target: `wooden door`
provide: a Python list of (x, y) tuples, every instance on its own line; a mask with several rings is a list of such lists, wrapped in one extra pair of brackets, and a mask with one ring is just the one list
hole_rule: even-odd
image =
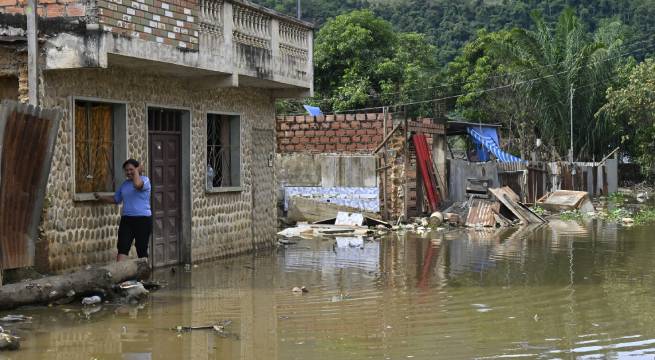
[(152, 192), (153, 232), (151, 251), (151, 256), (155, 267), (177, 264), (179, 259), (182, 234), (181, 219), (182, 208), (181, 193), (181, 112), (176, 110), (158, 109), (149, 109), (149, 146)]

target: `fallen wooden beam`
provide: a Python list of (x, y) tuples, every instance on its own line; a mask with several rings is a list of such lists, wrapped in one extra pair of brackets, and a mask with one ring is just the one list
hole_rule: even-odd
[(91, 267), (74, 273), (52, 276), (30, 281), (11, 284), (0, 287), (0, 310), (7, 310), (26, 305), (35, 304), (50, 304), (62, 299), (81, 296), (93, 293), (99, 293), (110, 294), (113, 290), (114, 285), (129, 280), (146, 277), (151, 270), (146, 258), (112, 263), (101, 267)]
[(373, 152), (373, 154), (375, 154), (381, 150), (395, 132), (400, 128), (401, 124), (398, 124), (391, 130), (383, 140), (376, 148)]

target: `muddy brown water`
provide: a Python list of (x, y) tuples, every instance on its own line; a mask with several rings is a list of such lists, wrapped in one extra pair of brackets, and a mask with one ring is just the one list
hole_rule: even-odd
[[(555, 221), (544, 227), (486, 231), (460, 231), (420, 236), (392, 234), (378, 241), (365, 243), (363, 247), (336, 248), (333, 241), (306, 240), (285, 249), (200, 265), (188, 271), (182, 268), (157, 272), (156, 278), (169, 284), (140, 306), (107, 305), (83, 309), (78, 305), (22, 309), (12, 312), (33, 316), (31, 323), (2, 325), (24, 337), (21, 351), (0, 353), (0, 359), (355, 359), (581, 358), (655, 358), (655, 226), (625, 228), (594, 221), (583, 223)], [(231, 319), (226, 335), (203, 329), (180, 334), (170, 329), (180, 325), (209, 325)], [(308, 294), (291, 293), (294, 286), (307, 286)]]

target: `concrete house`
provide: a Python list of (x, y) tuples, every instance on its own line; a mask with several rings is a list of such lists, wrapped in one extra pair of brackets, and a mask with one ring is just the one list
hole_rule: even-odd
[[(121, 164), (128, 157), (141, 160), (153, 184), (152, 200), (154, 223), (151, 257), (156, 266), (209, 260), (272, 245), (276, 228), (274, 159), (276, 148), (274, 99), (307, 96), (313, 93), (312, 25), (286, 16), (243, 0), (60, 0), (39, 2), (39, 105), (61, 110), (63, 116), (58, 133), (48, 185), (40, 238), (35, 247), (37, 268), (59, 272), (114, 259), (116, 238), (120, 213), (118, 207), (93, 202), (92, 192), (112, 193), (123, 180)], [(0, 5), (0, 97), (27, 100), (27, 66), (25, 1), (1, 0)]]

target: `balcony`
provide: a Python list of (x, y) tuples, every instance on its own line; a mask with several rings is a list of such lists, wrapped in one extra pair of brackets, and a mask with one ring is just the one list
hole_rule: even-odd
[(280, 89), (280, 96), (302, 96), (311, 95), (313, 91), (313, 30), (311, 24), (281, 14), (244, 0), (169, 0), (98, 0), (86, 9), (86, 25), (83, 30), (67, 31), (50, 34), (44, 46), (46, 69), (64, 69), (90, 67), (120, 67), (137, 68), (142, 71), (186, 77), (202, 86), (213, 87), (233, 87), (242, 86)]

